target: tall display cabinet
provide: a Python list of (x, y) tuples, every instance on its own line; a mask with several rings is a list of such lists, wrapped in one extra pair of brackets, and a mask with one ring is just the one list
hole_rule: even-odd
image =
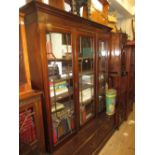
[[(105, 113), (105, 84), (108, 78), (108, 54), (110, 46), (110, 28), (66, 12), (49, 6), (40, 2), (32, 1), (19, 10), (26, 14), (25, 18), (28, 47), (32, 85), (33, 88), (43, 91), (43, 109), (46, 143), (47, 149), (49, 152), (53, 152), (68, 140), (70, 139), (92, 120), (101, 113)], [(105, 123), (106, 128), (110, 128), (115, 129), (115, 124), (114, 117), (112, 117), (112, 127), (109, 127), (107, 123), (103, 121), (103, 125)]]
[(126, 119), (127, 97), (127, 92), (128, 94), (127, 85), (127, 78), (128, 73), (126, 67), (127, 55), (125, 47), (127, 42), (127, 38), (126, 34), (122, 33), (112, 33), (111, 36), (111, 46), (109, 62), (109, 87), (114, 88), (117, 90), (116, 108), (117, 122), (117, 127), (119, 127), (122, 122)]

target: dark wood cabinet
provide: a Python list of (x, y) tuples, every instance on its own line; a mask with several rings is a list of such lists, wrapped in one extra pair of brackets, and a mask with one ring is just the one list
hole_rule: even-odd
[[(28, 47), (28, 52), (30, 64), (30, 69), (32, 85), (32, 88), (43, 91), (43, 108), (44, 124), (46, 145), (49, 152), (54, 152), (63, 145), (64, 150), (70, 150), (64, 142), (68, 141), (82, 130), (86, 129), (90, 124), (100, 113), (104, 114), (104, 118), (106, 118), (105, 111), (105, 84), (108, 79), (108, 54), (110, 50), (110, 28), (100, 24), (91, 21), (52, 7), (42, 3), (34, 1), (19, 9), (26, 14), (25, 18)], [(104, 137), (104, 140), (107, 140), (107, 136), (115, 129), (115, 116), (110, 118), (108, 123), (103, 119), (102, 125), (106, 128), (107, 133), (103, 133)], [(91, 137), (95, 136), (94, 134), (89, 132), (86, 138), (92, 139)], [(79, 147), (79, 144), (74, 141), (74, 147)], [(94, 126), (93, 131), (98, 128), (98, 126)], [(95, 138), (97, 141), (97, 135)]]
[(113, 88), (117, 90), (116, 105), (116, 112), (117, 118), (116, 116), (117, 123), (117, 127), (119, 127), (122, 122), (126, 119), (127, 98), (128, 91), (127, 87), (128, 77), (128, 73), (126, 67), (127, 57), (126, 46), (127, 38), (126, 34), (122, 33), (112, 33), (111, 36), (111, 46), (109, 62), (109, 87)]
[(118, 75), (122, 75), (124, 71), (125, 72), (126, 70), (126, 66), (125, 68), (126, 62), (125, 64), (126, 60), (126, 56), (125, 47), (127, 40), (127, 35), (123, 33), (112, 33), (111, 36), (111, 49), (110, 56), (109, 67), (109, 71), (110, 73), (114, 73)]
[(127, 102), (126, 117), (126, 119), (131, 111), (132, 111), (134, 102), (135, 100), (135, 45), (134, 41), (128, 41), (125, 48), (127, 54), (126, 69), (128, 73), (128, 77), (127, 81), (128, 79), (127, 86), (128, 91), (127, 94)]
[(31, 86), (31, 78), (30, 74), (28, 57), (26, 37), (24, 19), (24, 14), (20, 12), (19, 21), (19, 33), (20, 37), (19, 38), (19, 71), (19, 151), (20, 155), (36, 154), (40, 154), (44, 152), (45, 152), (44, 133), (43, 122), (41, 102), (42, 98), (42, 93), (37, 91), (34, 91)]

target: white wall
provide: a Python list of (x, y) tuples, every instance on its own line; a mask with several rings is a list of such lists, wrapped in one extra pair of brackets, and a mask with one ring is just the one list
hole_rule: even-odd
[(128, 10), (129, 13), (130, 11), (130, 14), (134, 15), (134, 0), (116, 0), (119, 4), (120, 2), (120, 6), (121, 5), (127, 10)]
[(18, 6), (19, 8), (26, 4), (26, 0), (18, 0)]
[(132, 24), (132, 19), (134, 18), (126, 18), (122, 19), (119, 19), (117, 22), (117, 27), (120, 31), (120, 27), (122, 31), (128, 34), (128, 38), (129, 40), (133, 40)]

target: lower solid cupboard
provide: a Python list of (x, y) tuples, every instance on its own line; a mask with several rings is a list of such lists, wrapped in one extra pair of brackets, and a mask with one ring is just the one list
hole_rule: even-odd
[(38, 154), (38, 155), (45, 152), (44, 134), (43, 121), (42, 117), (41, 98), (41, 92), (33, 91), (26, 93), (20, 95), (19, 106), (19, 151), (20, 155), (30, 155), (34, 154), (34, 155)]
[[(109, 70), (109, 58), (111, 50), (111, 28), (77, 16), (36, 1), (32, 1), (19, 10), (25, 14), (25, 22), (28, 51), (32, 88), (36, 90), (42, 91), (42, 109), (44, 121), (46, 151), (53, 154), (70, 155), (75, 154), (79, 155), (92, 154), (97, 154), (102, 147), (114, 132), (117, 126), (117, 123), (124, 121), (117, 118), (118, 114), (124, 115), (124, 107), (120, 106), (120, 109), (112, 116), (108, 116), (105, 114), (106, 106), (105, 107), (106, 84), (109, 84), (110, 71)], [(120, 103), (120, 104), (124, 105), (126, 101), (124, 93)]]

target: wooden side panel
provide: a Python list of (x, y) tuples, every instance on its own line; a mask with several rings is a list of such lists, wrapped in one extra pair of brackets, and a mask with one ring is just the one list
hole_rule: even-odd
[(120, 42), (120, 38), (119, 34), (112, 34), (111, 37), (111, 45), (110, 60), (110, 66), (109, 71), (113, 73), (120, 73), (121, 67), (121, 60), (120, 62), (121, 56)]
[[(20, 75), (19, 73), (19, 75), (23, 77), (25, 82), (25, 83), (20, 84), (20, 81), (19, 82), (20, 85), (19, 88), (20, 93), (23, 93), (28, 92), (32, 90), (31, 87), (31, 81), (30, 72), (29, 65), (28, 54), (27, 45), (26, 34), (25, 30), (24, 15), (20, 13), (19, 22), (20, 22), (19, 24), (20, 30), (19, 28), (20, 33), (19, 31), (20, 37), (20, 50), (22, 50), (18, 52), (21, 52), (21, 57), (23, 58), (19, 59), (23, 62), (20, 62), (19, 66)], [(20, 65), (21, 63), (22, 65), (21, 67)], [(21, 69), (23, 70), (20, 70)], [(24, 72), (21, 72), (22, 71)]]
[(34, 121), (35, 129), (36, 133), (37, 143), (32, 144), (31, 152), (34, 148), (37, 148), (37, 152), (38, 151), (41, 153), (45, 153), (45, 144), (43, 123), (43, 119), (41, 105), (41, 93), (39, 92), (32, 92), (28, 94), (23, 94), (25, 95), (24, 99), (21, 95), (21, 98), (19, 102), (19, 110), (20, 112), (27, 111), (29, 109), (31, 109), (33, 111), (34, 115)]

